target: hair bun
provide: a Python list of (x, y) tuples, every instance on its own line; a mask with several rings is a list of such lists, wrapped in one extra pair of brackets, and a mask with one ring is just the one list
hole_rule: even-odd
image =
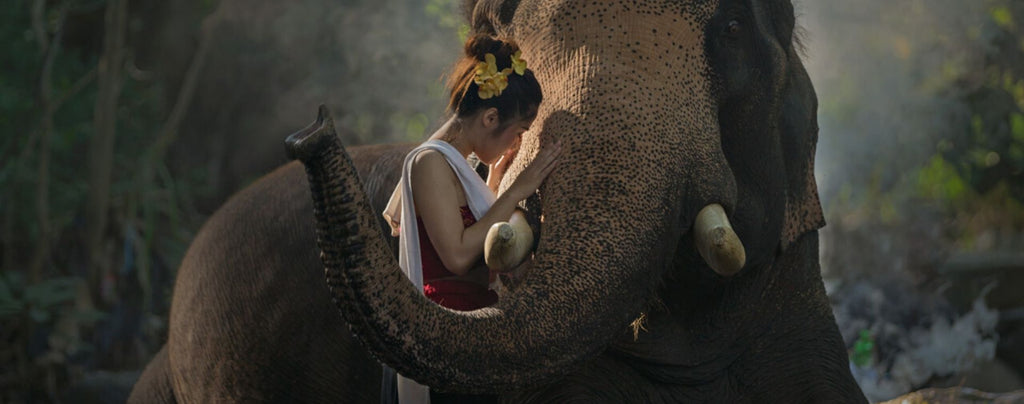
[(478, 34), (466, 40), (465, 49), (465, 53), (467, 57), (477, 60), (483, 61), (486, 54), (490, 53), (495, 55), (498, 60), (507, 59), (518, 50), (518, 46), (514, 42), (506, 41), (484, 34)]
[(501, 39), (485, 34), (478, 34), (469, 38), (464, 45), (464, 56), (458, 60), (453, 68), (447, 84), (450, 96), (448, 110), (461, 118), (477, 112), (482, 108), (494, 108), (498, 110), (500, 122), (506, 122), (513, 117), (522, 117), (535, 116), (537, 108), (543, 99), (541, 88), (535, 76), (525, 65), (525, 61), (521, 55), (516, 55), (519, 48), (515, 41)]

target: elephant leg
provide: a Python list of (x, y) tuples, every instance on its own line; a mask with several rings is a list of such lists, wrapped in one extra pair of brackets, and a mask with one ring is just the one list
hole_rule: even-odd
[(166, 344), (157, 354), (146, 367), (138, 380), (134, 386), (126, 403), (133, 404), (153, 404), (176, 403), (177, 401), (174, 394), (169, 371), (169, 362)]

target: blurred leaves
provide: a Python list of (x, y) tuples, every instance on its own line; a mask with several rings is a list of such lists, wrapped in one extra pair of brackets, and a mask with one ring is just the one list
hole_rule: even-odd
[(1024, 49), (1020, 46), (1024, 34), (1018, 30), (1015, 21), (1024, 16), (1024, 6), (1017, 2), (998, 1), (991, 3), (989, 27), (981, 29), (990, 33), (987, 37), (989, 43), (980, 48), (985, 50), (979, 57), (982, 63), (981, 70), (988, 73), (979, 80), (976, 73), (964, 72), (949, 86), (965, 105), (971, 117), (968, 129), (942, 136), (952, 144), (938, 151), (960, 174), (967, 184), (978, 193), (986, 193), (1002, 184), (1013, 198), (1019, 202), (1024, 201)]
[[(1024, 34), (1017, 23), (1024, 18), (1024, 3), (1010, 0), (986, 0), (968, 3), (933, 4), (918, 0), (903, 2), (866, 1), (823, 5), (818, 17), (828, 28), (811, 29), (815, 39), (830, 47), (810, 62), (820, 99), (821, 142), (818, 163), (823, 200), (832, 223), (868, 223), (844, 218), (864, 211), (879, 215), (886, 226), (898, 224), (886, 218), (896, 217), (906, 225), (907, 210), (934, 209), (939, 218), (917, 215), (917, 220), (941, 220), (944, 234), (964, 248), (980, 233), (996, 229), (1001, 234), (1024, 233), (1024, 210), (1017, 208), (1024, 199)], [(989, 248), (1024, 248), (1012, 236)], [(856, 227), (846, 227), (844, 231), (856, 231)]]
[(991, 9), (991, 15), (994, 22), (1000, 27), (1007, 30), (1012, 30), (1015, 26), (1013, 13), (1008, 6), (996, 6)]
[[(77, 298), (85, 282), (80, 278), (74, 277), (60, 277), (52, 278), (30, 285), (26, 284), (24, 277), (20, 272), (11, 271), (0, 274), (0, 320), (13, 321), (22, 316), (26, 316), (36, 323), (44, 324), (52, 321), (64, 311), (65, 306)], [(79, 322), (91, 324), (103, 318), (102, 312), (92, 310), (75, 310), (67, 315)]]
[[(350, 144), (423, 140), (444, 105), (445, 92), (438, 77), (461, 48), (458, 39), (468, 31), (456, 0), (430, 0), (424, 3), (311, 0), (302, 2), (199, 0), (180, 2), (130, 0), (126, 32), (124, 74), (113, 80), (123, 86), (112, 115), (116, 127), (107, 222), (95, 251), (87, 251), (82, 239), (92, 214), (87, 212), (91, 142), (96, 136), (98, 63), (104, 44), (106, 0), (15, 1), (0, 11), (0, 39), (6, 48), (0, 58), (0, 162), (0, 317), (0, 361), (11, 365), (0, 367), (0, 402), (46, 401), (84, 370), (125, 368), (143, 363), (166, 339), (166, 317), (175, 270), (199, 226), (229, 194), (284, 162), (280, 139), (296, 126), (296, 110), (307, 120), (310, 105), (325, 102), (343, 105), (338, 121)], [(209, 58), (191, 70), (199, 44), (210, 44)], [(98, 272), (89, 269), (91, 254), (105, 259)], [(190, 70), (196, 72), (196, 86), (186, 85)], [(181, 96), (186, 88), (196, 88), (194, 97)]]
[(859, 336), (854, 345), (850, 357), (851, 362), (858, 367), (865, 368), (872, 366), (874, 361), (875, 349), (874, 338), (872, 335), (870, 330), (860, 330)]
[[(1014, 0), (908, 0), (904, 1), (864, 0), (852, 2), (823, 2), (805, 6), (819, 9), (804, 20), (816, 46), (809, 51), (808, 67), (821, 101), (819, 111), (820, 133), (816, 172), (829, 225), (823, 230), (821, 263), (836, 317), (849, 351), (855, 374), (867, 393), (898, 393), (922, 386), (932, 376), (945, 377), (968, 368), (962, 358), (990, 359), (995, 351), (995, 314), (985, 310), (986, 326), (973, 328), (959, 322), (965, 312), (982, 313), (969, 307), (952, 307), (950, 293), (960, 282), (945, 270), (952, 256), (962, 253), (1016, 253), (1024, 249), (1024, 77), (1024, 3)], [(979, 261), (974, 276), (991, 276), (997, 270)], [(1000, 309), (1024, 308), (1024, 297), (1003, 304)], [(1003, 286), (1011, 296), (1020, 285), (1008, 282)], [(908, 383), (894, 383), (900, 374), (913, 376)], [(938, 370), (931, 372), (922, 366), (900, 366), (920, 362)], [(985, 296), (972, 295), (958, 303)]]
[[(83, 336), (83, 332), (105, 318), (106, 314), (82, 303), (88, 300), (84, 279), (76, 277), (56, 277), (29, 284), (20, 272), (9, 271), (0, 274), (0, 334), (4, 334), (5, 341), (12, 342), (11, 346), (0, 349), (0, 356), (9, 357), (8, 349), (20, 350), (29, 354), (22, 363), (14, 362), (6, 363), (9, 367), (0, 374), (8, 382), (31, 377), (40, 374), (48, 374), (52, 376), (63, 373), (62, 369), (73, 366), (70, 362), (71, 358), (86, 352), (90, 352), (95, 349)], [(28, 338), (37, 334), (46, 335), (42, 350)], [(18, 397), (0, 388), (0, 398)], [(24, 389), (32, 389), (31, 382), (17, 387)]]
[(933, 156), (926, 165), (918, 171), (918, 177), (917, 186), (919, 195), (927, 199), (947, 201), (953, 205), (965, 198), (968, 189), (955, 167), (954, 167), (940, 156)]
[(460, 41), (463, 42), (467, 39), (470, 28), (466, 23), (460, 12), (459, 7), (460, 2), (451, 0), (428, 0), (427, 4), (424, 6), (425, 14), (429, 17), (435, 18), (441, 27), (450, 30), (457, 35)]
[[(89, 144), (95, 134), (94, 117), (96, 110), (98, 61), (102, 46), (104, 13), (107, 1), (69, 1), (55, 2), (13, 2), (0, 13), (0, 39), (6, 46), (0, 57), (0, 133), (0, 188), (0, 253), (0, 336), (5, 344), (0, 350), (0, 402), (52, 401), (57, 391), (87, 367), (126, 361), (139, 362), (122, 351), (135, 352), (146, 343), (126, 343), (116, 338), (135, 339), (133, 328), (118, 329), (116, 323), (125, 321), (123, 305), (130, 305), (150, 316), (161, 313), (164, 298), (165, 290), (151, 290), (148, 277), (138, 274), (146, 267), (174, 268), (202, 217), (188, 212), (182, 196), (202, 192), (194, 183), (164, 175), (155, 185), (140, 179), (139, 158), (150, 145), (167, 113), (164, 90), (166, 82), (140, 72), (136, 65), (117, 80), (124, 84), (123, 97), (114, 108), (118, 136), (114, 143), (112, 184), (109, 205), (103, 209), (111, 215), (111, 224), (102, 229), (103, 242), (97, 251), (84, 251), (82, 239), (89, 182)], [(102, 275), (89, 272), (87, 264), (91, 254), (107, 258), (106, 263), (124, 262), (119, 272), (107, 265)], [(147, 236), (123, 250), (121, 229)], [(90, 276), (101, 281), (89, 286)]]

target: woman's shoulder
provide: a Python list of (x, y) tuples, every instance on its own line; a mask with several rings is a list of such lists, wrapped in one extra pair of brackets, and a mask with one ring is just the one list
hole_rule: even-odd
[[(414, 195), (416, 195), (416, 209), (418, 215), (422, 214), (420, 202), (424, 196), (430, 201), (446, 205), (454, 203), (464, 204), (465, 198), (462, 194), (457, 175), (452, 168), (443, 154), (434, 150), (425, 150), (412, 157), (410, 177), (411, 176), (410, 184)], [(456, 198), (449, 201), (448, 198)]]
[(431, 149), (423, 149), (417, 151), (414, 155), (410, 156), (411, 160), (412, 168), (417, 170), (422, 169), (431, 169), (446, 168), (450, 168), (444, 155), (439, 151)]
[(417, 181), (417, 177), (421, 179), (433, 178), (437, 179), (442, 178), (451, 179), (455, 179), (455, 173), (442, 153), (435, 150), (428, 149), (417, 152), (417, 154), (411, 157), (411, 168), (414, 185)]

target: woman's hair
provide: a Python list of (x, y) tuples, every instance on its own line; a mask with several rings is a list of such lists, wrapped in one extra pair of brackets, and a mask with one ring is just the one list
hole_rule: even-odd
[[(512, 57), (519, 49), (513, 41), (505, 41), (483, 34), (479, 34), (468, 39), (465, 44), (464, 55), (455, 65), (449, 77), (448, 84), (450, 99), (447, 110), (459, 117), (467, 117), (482, 109), (496, 107), (501, 123), (507, 123), (512, 118), (528, 118), (530, 114), (536, 114), (535, 107), (539, 106), (543, 98), (541, 88), (532, 71), (528, 69), (521, 75), (513, 71), (507, 75), (507, 87), (497, 95), (483, 100), (480, 96), (480, 88), (474, 81), (477, 64), (485, 61), (486, 54), (493, 54), (498, 71), (512, 67)], [(528, 54), (522, 58), (527, 59)]]

